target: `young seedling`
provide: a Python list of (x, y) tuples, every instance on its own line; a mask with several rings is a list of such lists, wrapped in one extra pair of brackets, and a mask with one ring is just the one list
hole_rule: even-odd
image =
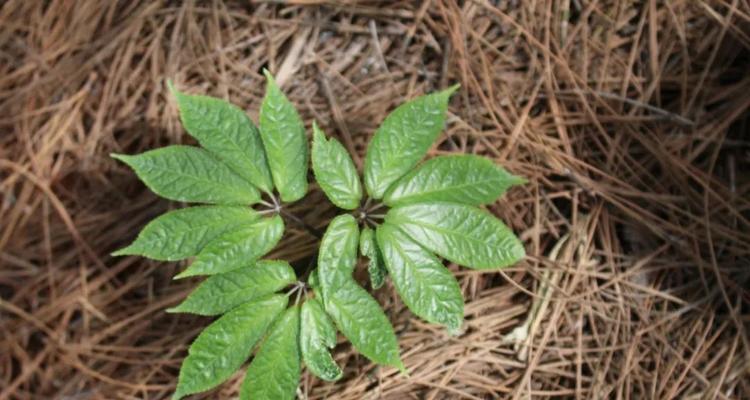
[[(167, 311), (219, 317), (194, 340), (183, 363), (173, 400), (212, 389), (228, 379), (253, 355), (240, 390), (240, 399), (294, 399), (303, 361), (311, 373), (329, 382), (340, 378), (343, 373), (330, 354), (339, 330), (359, 352), (375, 363), (396, 367), (405, 373), (395, 332), (379, 304), (352, 276), (360, 254), (368, 258), (371, 286), (377, 290), (389, 277), (405, 304), (419, 317), (458, 333), (463, 321), (463, 298), (457, 282), (440, 258), (475, 269), (491, 269), (509, 266), (525, 256), (522, 244), (504, 224), (478, 207), (496, 201), (509, 187), (525, 182), (486, 159), (469, 155), (440, 156), (417, 165), (442, 130), (449, 98), (458, 86), (406, 102), (391, 113), (377, 130), (366, 152), (363, 186), (351, 157), (337, 140), (328, 138), (313, 122), (312, 166), (316, 181), (333, 204), (349, 212), (332, 219), (320, 243), (316, 269), (311, 272), (307, 284), (299, 282), (292, 267), (284, 261), (260, 260), (279, 242), (285, 228), (281, 214), (299, 222), (299, 218), (283, 213), (283, 203), (300, 200), (307, 191), (308, 147), (302, 120), (267, 72), (268, 87), (260, 112), (259, 130), (242, 110), (220, 99), (182, 94), (171, 86), (185, 130), (199, 141), (201, 147), (171, 146), (134, 156), (112, 155), (130, 166), (150, 189), (166, 199), (205, 204), (169, 212), (149, 223), (133, 243), (113, 255), (138, 255), (169, 262), (194, 257), (192, 264), (175, 278), (209, 275), (183, 302)], [(257, 211), (249, 206), (264, 204), (268, 209)]]

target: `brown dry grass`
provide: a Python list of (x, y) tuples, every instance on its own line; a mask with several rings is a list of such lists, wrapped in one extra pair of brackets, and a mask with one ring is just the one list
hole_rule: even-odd
[[(519, 398), (750, 398), (748, 323), (750, 319), (750, 146), (747, 111), (750, 104), (750, 5), (747, 0), (610, 1), (434, 1), (394, 3), (365, 2), (336, 5), (310, 0), (298, 4), (140, 1), (113, 2), (8, 0), (0, 10), (0, 399), (155, 399), (168, 397), (187, 345), (208, 320), (163, 313), (193, 287), (196, 281), (170, 281), (181, 265), (156, 263), (133, 257), (111, 258), (108, 253), (131, 240), (143, 224), (172, 205), (151, 195), (127, 169), (108, 158), (108, 152), (137, 152), (170, 143), (189, 142), (178, 122), (175, 106), (166, 94), (165, 79), (172, 78), (180, 88), (227, 98), (256, 113), (264, 86), (259, 70), (272, 69), (309, 124), (314, 118), (361, 157), (378, 120), (403, 99), (460, 81), (462, 88), (451, 104), (448, 128), (433, 152), (469, 152), (489, 156), (531, 181), (491, 208), (523, 236), (529, 255), (524, 262), (499, 274), (457, 269), (467, 301), (466, 332), (455, 338), (412, 317), (387, 287), (377, 293), (398, 331), (409, 378), (371, 365), (342, 341), (335, 358), (347, 368), (342, 381), (330, 385), (304, 375), (300, 398), (370, 399)], [(275, 255), (303, 264), (315, 253), (316, 238), (293, 228)], [(321, 229), (333, 212), (316, 190), (291, 210)], [(203, 398), (228, 398), (237, 392), (241, 374)], [(528, 340), (515, 342), (505, 337), (530, 316)]]

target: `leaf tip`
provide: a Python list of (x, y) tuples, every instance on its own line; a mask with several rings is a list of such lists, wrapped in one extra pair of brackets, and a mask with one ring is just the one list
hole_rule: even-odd
[(321, 369), (319, 365), (317, 372), (313, 372), (308, 365), (308, 370), (310, 370), (313, 374), (326, 381), (330, 382), (334, 382), (339, 380), (343, 376), (343, 372), (339, 366), (331, 359), (332, 364), (325, 366)]
[(511, 175), (511, 184), (514, 185), (524, 185), (529, 183), (528, 179), (527, 179), (524, 177), (515, 175)]
[(171, 398), (171, 400), (179, 400), (189, 393), (184, 393), (183, 390), (180, 389), (180, 386), (178, 382), (178, 386), (173, 394)]
[(110, 157), (114, 159), (122, 162), (127, 163), (131, 156), (125, 154), (111, 153), (110, 152)]
[(463, 332), (462, 325), (461, 321), (454, 321), (454, 322), (448, 325), (447, 327), (447, 331), (449, 335), (453, 337), (457, 337), (461, 335)]
[(265, 77), (266, 77), (267, 81), (270, 84), (274, 84), (275, 86), (275, 79), (274, 77), (268, 69), (264, 68), (263, 68), (262, 72)]
[(178, 90), (170, 79), (167, 82), (168, 89), (170, 93), (177, 103), (178, 109), (182, 115), (182, 109), (190, 105), (186, 102), (190, 96)]
[(133, 255), (137, 255), (136, 254), (132, 248), (132, 245), (131, 245), (115, 251), (109, 254), (114, 257)]
[(403, 375), (408, 378), (410, 375), (408, 371), (402, 361), (403, 360), (398, 359), (394, 364), (393, 366), (397, 368), (400, 372)]
[(456, 83), (443, 91), (447, 97), (449, 97), (458, 90), (461, 86), (461, 84), (460, 83)]
[(178, 280), (190, 277), (195, 275), (195, 274), (191, 272), (190, 268), (187, 269), (178, 274), (173, 277), (173, 280)]
[(316, 121), (314, 120), (312, 125), (313, 131), (313, 143), (320, 142), (325, 142), (326, 138), (326, 136), (324, 132), (320, 129)]

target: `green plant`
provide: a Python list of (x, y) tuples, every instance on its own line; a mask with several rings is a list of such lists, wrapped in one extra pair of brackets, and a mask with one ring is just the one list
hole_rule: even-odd
[[(321, 240), (316, 268), (310, 274), (308, 285), (297, 281), (294, 270), (284, 261), (259, 260), (277, 244), (283, 232), (281, 201), (299, 201), (308, 189), (306, 176), (308, 152), (303, 125), (294, 108), (267, 73), (268, 85), (260, 115), (259, 131), (240, 109), (218, 99), (181, 94), (174, 89), (184, 127), (204, 147), (172, 146), (134, 156), (112, 155), (130, 166), (152, 191), (171, 200), (214, 204), (169, 212), (148, 224), (133, 243), (114, 255), (135, 254), (169, 262), (195, 256), (193, 263), (176, 278), (211, 274), (184, 302), (168, 311), (220, 317), (206, 328), (193, 343), (182, 366), (174, 399), (211, 389), (230, 377), (257, 349), (241, 388), (241, 399), (273, 399), (294, 398), (303, 359), (312, 374), (329, 381), (339, 379), (343, 373), (331, 356), (338, 329), (368, 360), (404, 370), (394, 329), (378, 303), (352, 276), (360, 254), (368, 258), (371, 288), (378, 289), (389, 276), (399, 295), (412, 312), (426, 321), (446, 326), (451, 333), (458, 333), (463, 322), (463, 298), (457, 282), (439, 257), (470, 268), (485, 269), (509, 266), (524, 256), (523, 245), (504, 224), (478, 207), (493, 202), (511, 186), (525, 182), (486, 159), (469, 155), (440, 156), (417, 165), (442, 130), (449, 98), (458, 86), (404, 103), (389, 115), (375, 133), (364, 160), (364, 191), (355, 164), (340, 142), (330, 138), (313, 122), (312, 165), (315, 179), (332, 203), (349, 212), (333, 218)], [(260, 202), (270, 208), (259, 212), (246, 206)], [(262, 202), (260, 192), (264, 192), (272, 203)], [(290, 308), (288, 299), (296, 292), (296, 299)]]

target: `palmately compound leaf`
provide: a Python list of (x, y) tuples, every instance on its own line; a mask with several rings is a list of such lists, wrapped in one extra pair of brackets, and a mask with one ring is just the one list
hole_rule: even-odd
[(187, 132), (199, 141), (200, 145), (229, 166), (234, 172), (262, 190), (269, 193), (273, 190), (273, 186), (262, 142), (258, 130), (243, 110), (224, 100), (205, 96), (184, 94), (178, 91), (170, 84), (170, 89), (177, 100), (183, 125)]
[(161, 261), (174, 261), (197, 255), (206, 244), (222, 233), (234, 227), (251, 224), (260, 217), (258, 213), (246, 207), (234, 206), (196, 206), (167, 212), (148, 223), (132, 244), (113, 253), (114, 256), (129, 255), (139, 255)]
[(376, 300), (353, 280), (349, 279), (341, 284), (335, 291), (329, 292), (324, 296), (325, 309), (331, 317), (340, 331), (347, 337), (355, 348), (362, 354), (375, 363), (392, 366), (404, 371), (404, 366), (400, 359), (398, 343), (392, 326)]
[(317, 182), (330, 201), (340, 208), (351, 210), (357, 208), (362, 197), (362, 191), (361, 186), (356, 168), (348, 152), (340, 142), (333, 138), (327, 140), (324, 132), (314, 122), (313, 127), (312, 162), (313, 170)]
[(175, 307), (167, 310), (169, 312), (191, 313), (205, 316), (218, 315), (228, 311), (239, 305), (274, 293), (295, 282), (296, 278), (295, 272), (288, 262), (277, 260), (260, 260), (251, 265), (225, 273), (211, 276), (199, 285), (182, 303)]
[(246, 375), (240, 390), (240, 400), (295, 400), (301, 373), (301, 366), (299, 342), (300, 324), (300, 308), (295, 305), (285, 311), (283, 315), (274, 324), (267, 337), (263, 342), (247, 370)]
[(398, 229), (385, 223), (377, 228), (377, 241), (380, 246), (384, 260), (392, 281), (403, 301), (413, 313), (429, 322), (445, 325), (452, 332), (458, 331), (463, 321), (463, 297), (458, 283), (449, 270), (443, 266), (440, 260), (431, 253), (412, 241), (409, 237)]
[(336, 344), (336, 329), (333, 323), (325, 312), (319, 301), (315, 299), (309, 299), (302, 305), (301, 312), (301, 320), (300, 345), (302, 357), (308, 369), (312, 373), (323, 380), (332, 381), (338, 380), (342, 376), (342, 372), (331, 356), (329, 349), (332, 349)]
[(181, 367), (176, 391), (172, 399), (177, 400), (189, 394), (206, 391), (213, 388), (226, 380), (247, 360), (255, 344), (265, 333), (271, 324), (287, 305), (288, 298), (283, 295), (276, 295), (246, 303), (229, 312), (211, 324), (200, 334), (189, 348), (187, 357)]
[(524, 183), (524, 179), (513, 175), (486, 158), (473, 155), (453, 155), (437, 157), (429, 160), (400, 179), (387, 191), (384, 197), (384, 203), (390, 206), (395, 206), (434, 201), (440, 201), (458, 203), (476, 206), (493, 203), (511, 186)]
[(257, 202), (260, 197), (258, 190), (251, 184), (237, 175), (225, 164), (204, 150), (195, 147), (179, 145), (173, 145), (149, 151), (136, 155), (126, 155), (114, 154), (110, 155), (130, 166), (150, 190), (164, 198), (177, 201), (233, 205), (248, 205)]
[(372, 198), (380, 199), (392, 184), (411, 169), (422, 159), (441, 131), (444, 126), (448, 100), (451, 95), (459, 87), (456, 85), (446, 90), (439, 92), (422, 96), (401, 105), (388, 115), (377, 130), (370, 143), (367, 150), (364, 169), (364, 179), (367, 190)]
[(330, 222), (321, 242), (318, 257), (318, 277), (324, 299), (332, 291), (336, 291), (338, 286), (352, 279), (352, 273), (356, 265), (359, 239), (359, 229), (356, 221), (350, 214), (344, 214), (336, 217)]
[(278, 215), (268, 218), (263, 218), (252, 224), (228, 231), (209, 242), (197, 256), (194, 262), (185, 270), (174, 278), (178, 279), (198, 275), (212, 275), (227, 272), (250, 265), (274, 248), (282, 236), (284, 228), (283, 219)]
[(385, 282), (387, 271), (383, 261), (382, 254), (375, 239), (375, 232), (370, 228), (365, 226), (360, 235), (360, 254), (361, 254), (369, 259), (368, 270), (371, 285), (373, 289), (379, 289)]
[(304, 126), (295, 108), (282, 92), (268, 71), (264, 71), (267, 79), (267, 87), (260, 111), (260, 131), (268, 162), (273, 180), (282, 200), (286, 202), (293, 202), (303, 197), (307, 193), (308, 145), (304, 130)]
[(385, 217), (385, 223), (399, 228), (419, 244), (445, 258), (460, 265), (477, 269), (488, 269), (499, 268), (511, 265), (523, 258), (525, 254), (524, 246), (508, 227), (487, 212), (471, 206), (448, 203), (434, 202), (397, 207), (390, 210)]

